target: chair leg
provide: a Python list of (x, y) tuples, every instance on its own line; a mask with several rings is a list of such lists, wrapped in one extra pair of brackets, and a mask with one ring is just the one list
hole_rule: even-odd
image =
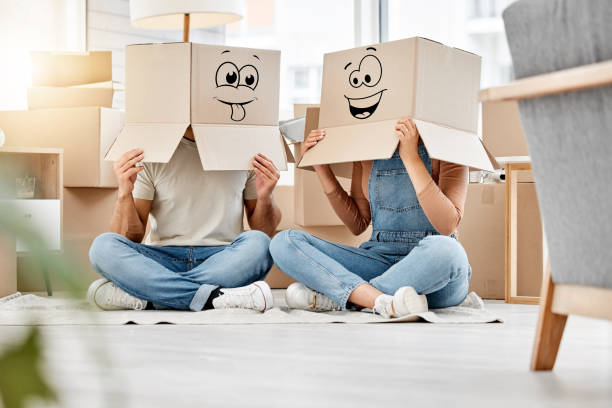
[(553, 370), (558, 352), (568, 315), (557, 314), (552, 312), (552, 304), (555, 287), (551, 277), (550, 268), (550, 264), (548, 264), (546, 270), (546, 274), (543, 281), (539, 315), (531, 362), (531, 370), (535, 371), (548, 370)]

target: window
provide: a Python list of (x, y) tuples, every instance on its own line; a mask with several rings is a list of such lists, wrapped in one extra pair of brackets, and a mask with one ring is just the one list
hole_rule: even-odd
[(293, 103), (319, 103), (321, 86), (321, 72), (324, 53), (355, 47), (354, 10), (354, 0), (247, 0), (247, 16), (241, 21), (228, 25), (226, 29), (226, 45), (259, 48), (276, 49), (281, 51), (280, 106), (280, 119), (287, 119), (293, 117)]
[(308, 89), (309, 79), (310, 73), (308, 68), (296, 68), (298, 69), (293, 69), (294, 77), (294, 87), (298, 89)]
[[(321, 77), (324, 53), (355, 47), (354, 8), (354, 0), (248, 0), (246, 17), (242, 20), (226, 26), (225, 41), (226, 45), (281, 50), (280, 98), (279, 103), (279, 120), (293, 118), (293, 103), (320, 103)], [(282, 172), (279, 184), (293, 184), (293, 167), (289, 166), (289, 172)]]
[(511, 73), (511, 59), (507, 45), (501, 13), (513, 0), (430, 0), (426, 2), (414, 0), (388, 0), (388, 40), (394, 40), (416, 36), (426, 37), (482, 56), (482, 68), (481, 87), (485, 88), (506, 83), (512, 80)]
[(2, 53), (2, 60), (0, 64), (0, 109), (4, 110), (17, 109), (25, 109), (27, 105), (26, 90), (31, 84), (30, 50), (48, 50), (85, 51), (85, 27), (86, 5), (85, 0), (39, 0), (35, 4), (25, 6), (22, 0), (4, 0), (1, 7), (2, 19), (0, 26), (0, 49)]

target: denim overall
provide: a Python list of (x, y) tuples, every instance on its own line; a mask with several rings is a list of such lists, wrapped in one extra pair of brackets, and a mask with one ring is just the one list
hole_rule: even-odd
[[(372, 250), (396, 262), (405, 256), (424, 238), (431, 235), (439, 235), (426, 216), (419, 202), (414, 187), (397, 149), (390, 159), (373, 161), (368, 186), (370, 207), (373, 231), (370, 240), (364, 243), (359, 247)], [(423, 144), (418, 144), (418, 153), (428, 172), (432, 174), (432, 162)]]
[[(431, 224), (420, 205), (411, 180), (397, 150), (391, 158), (373, 162), (368, 185), (373, 232), (370, 239), (357, 248), (325, 240), (300, 230), (289, 230), (278, 233), (270, 244), (270, 251), (275, 263), (282, 271), (307, 286), (330, 297), (337, 304), (345, 308), (352, 292), (361, 285), (367, 283), (386, 294), (393, 295), (400, 287), (411, 286), (420, 294), (425, 294), (431, 308), (453, 306), (459, 304), (467, 294), (471, 270), (464, 250), (454, 237), (440, 235)], [(418, 145), (418, 152), (429, 173), (432, 171), (432, 162), (423, 145)]]

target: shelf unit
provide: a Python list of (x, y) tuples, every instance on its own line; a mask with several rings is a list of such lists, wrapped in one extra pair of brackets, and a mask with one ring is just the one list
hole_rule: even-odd
[[(54, 148), (4, 147), (0, 149), (0, 200), (10, 203), (15, 211), (15, 215), (33, 230), (40, 234), (45, 241), (50, 252), (61, 252), (62, 248), (63, 174), (63, 149)], [(35, 181), (32, 197), (19, 197), (17, 189), (17, 178), (25, 176), (34, 177)], [(26, 257), (29, 253), (26, 243), (16, 241), (16, 251), (18, 257)], [(49, 295), (51, 291), (47, 274), (43, 271)]]

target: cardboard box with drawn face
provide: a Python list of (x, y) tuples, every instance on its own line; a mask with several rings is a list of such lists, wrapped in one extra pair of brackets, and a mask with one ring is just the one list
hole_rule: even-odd
[(286, 170), (287, 154), (278, 129), (278, 107), (280, 52), (276, 51), (186, 43), (134, 45), (126, 47), (126, 125), (107, 155), (106, 160), (115, 160), (123, 153), (133, 148), (143, 148), (146, 162), (168, 162), (182, 137), (190, 126), (195, 138), (204, 170), (240, 170), (251, 169), (251, 159), (259, 152), (272, 159), (280, 170)]
[(494, 165), (477, 135), (478, 109), (477, 93), (479, 89), (481, 60), (479, 56), (426, 39), (417, 37), (408, 39), (367, 46), (324, 55), (323, 77), (319, 126), (327, 130), (326, 138), (309, 151), (300, 162), (300, 167), (315, 165), (390, 158), (397, 147), (398, 140), (394, 130), (397, 120), (408, 117), (414, 119), (429, 154), (433, 158), (485, 169), (493, 169)]

